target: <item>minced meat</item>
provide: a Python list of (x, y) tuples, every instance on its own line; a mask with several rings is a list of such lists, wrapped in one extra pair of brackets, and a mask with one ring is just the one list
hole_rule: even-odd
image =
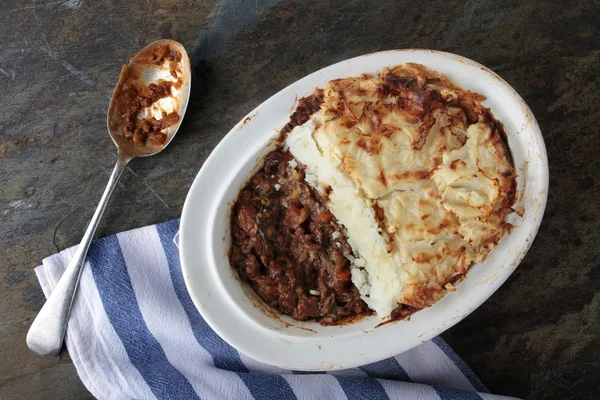
[(278, 149), (267, 155), (262, 169), (254, 175), (242, 189), (233, 207), (231, 225), (233, 242), (229, 261), (242, 279), (250, 285), (263, 301), (281, 312), (299, 320), (314, 319), (325, 325), (340, 323), (349, 318), (372, 313), (351, 281), (350, 263), (346, 256), (351, 254), (352, 250), (342, 233), (342, 227), (331, 213), (323, 204), (319, 196), (304, 180), (304, 172), (289, 163), (293, 158), (289, 152)]

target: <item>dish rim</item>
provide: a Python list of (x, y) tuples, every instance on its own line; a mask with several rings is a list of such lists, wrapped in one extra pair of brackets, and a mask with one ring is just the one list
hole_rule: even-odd
[[(181, 266), (187, 289), (194, 304), (210, 327), (227, 342), (241, 352), (261, 362), (285, 368), (304, 370), (333, 370), (353, 367), (382, 359), (410, 349), (453, 326), (472, 312), (493, 294), (513, 272), (529, 249), (541, 223), (547, 199), (549, 177), (547, 155), (542, 135), (533, 113), (513, 88), (495, 73), (482, 65), (458, 55), (433, 50), (415, 49), (402, 49), (372, 53), (342, 61), (326, 67), (304, 77), (278, 92), (259, 105), (234, 126), (213, 150), (202, 166), (190, 188), (183, 207), (180, 230), (180, 252)], [(253, 119), (265, 113), (273, 103), (292, 92), (296, 94), (296, 98), (310, 94), (316, 87), (304, 92), (306, 82), (319, 79), (321, 75), (331, 74), (337, 69), (342, 70), (358, 60), (368, 63), (367, 58), (384, 59), (386, 55), (399, 58), (404, 54), (409, 58), (432, 57), (431, 62), (448, 61), (463, 64), (465, 77), (469, 69), (476, 68), (483, 72), (489, 80), (507, 91), (511, 100), (519, 105), (525, 124), (517, 133), (506, 130), (509, 138), (529, 131), (537, 147), (537, 173), (535, 183), (540, 190), (534, 205), (527, 212), (524, 222), (529, 218), (526, 243), (519, 253), (511, 257), (511, 265), (503, 266), (496, 277), (487, 282), (481, 284), (486, 290), (473, 293), (471, 299), (455, 298), (453, 303), (463, 304), (462, 312), (452, 318), (448, 315), (442, 316), (443, 323), (414, 337), (402, 346), (388, 346), (386, 351), (376, 351), (377, 355), (365, 354), (353, 348), (357, 356), (351, 359), (336, 360), (332, 357), (339, 348), (326, 354), (317, 342), (323, 342), (323, 336), (310, 336), (289, 342), (289, 336), (249, 322), (254, 320), (243, 314), (245, 310), (234, 304), (227, 304), (227, 296), (223, 295), (216, 302), (225, 301), (220, 307), (211, 300), (207, 302), (213, 290), (218, 293), (227, 290), (222, 281), (206, 272), (204, 278), (216, 279), (214, 289), (210, 290), (199, 286), (198, 271), (206, 268), (220, 268), (215, 265), (202, 265), (198, 270), (198, 245), (213, 244), (209, 236), (206, 243), (194, 243), (198, 227), (193, 224), (200, 201), (204, 198), (202, 186), (206, 181), (210, 182), (209, 168), (217, 164), (225, 146), (232, 146), (235, 134), (253, 124)], [(228, 317), (239, 317), (239, 328), (245, 327), (258, 334), (264, 340), (249, 340), (231, 329), (237, 324), (227, 325), (215, 310), (223, 311), (230, 307)], [(299, 348), (297, 352), (303, 361), (280, 358), (276, 351), (281, 348), (281, 343), (288, 346), (292, 344)], [(456, 294), (456, 292), (446, 296), (431, 307), (415, 314), (413, 319), (422, 319), (419, 314), (431, 314), (443, 309), (437, 305)], [(401, 335), (404, 324), (400, 321), (377, 329), (398, 331)], [(395, 62), (383, 65), (381, 61), (374, 60), (375, 70), (399, 64)], [(524, 163), (526, 168), (532, 156), (527, 149), (520, 148), (521, 152), (527, 150)], [(262, 126), (262, 136), (267, 137), (267, 131), (277, 126)], [(229, 260), (225, 257), (230, 276), (234, 279)], [(365, 71), (359, 71), (352, 75), (340, 75), (336, 78), (356, 76)], [(301, 323), (294, 320), (295, 324), (314, 327), (313, 323)], [(438, 68), (425, 65), (445, 75), (449, 75)], [(205, 222), (210, 223), (213, 219), (207, 213)], [(469, 279), (469, 274), (476, 265), (471, 266), (465, 280)], [(269, 137), (276, 137), (278, 132), (272, 131)], [(229, 208), (228, 204), (221, 204), (216, 207)], [(237, 176), (244, 173), (240, 171), (232, 171)], [(498, 253), (499, 248), (495, 248), (490, 255)], [(344, 324), (337, 331), (346, 331)], [(283, 351), (288, 356), (295, 352)], [(457, 285), (458, 292), (464, 282)], [(266, 341), (273, 346), (264, 346)], [(251, 174), (245, 174), (245, 181)], [(366, 336), (375, 330), (365, 332)], [(290, 111), (285, 115), (289, 120)], [(497, 116), (495, 108), (491, 111)], [(226, 212), (221, 209), (214, 212)], [(412, 62), (407, 60), (400, 63)], [(260, 125), (253, 128), (258, 130)]]

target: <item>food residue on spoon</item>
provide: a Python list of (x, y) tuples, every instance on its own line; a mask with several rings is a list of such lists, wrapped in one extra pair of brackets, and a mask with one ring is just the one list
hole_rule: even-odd
[[(172, 89), (180, 89), (183, 83), (183, 74), (180, 67), (181, 53), (172, 48), (167, 44), (154, 47), (144, 56), (137, 56), (129, 65), (123, 65), (111, 107), (111, 114), (115, 116), (110, 121), (110, 126), (117, 134), (122, 136), (135, 147), (159, 147), (165, 144), (168, 137), (166, 129), (178, 123), (180, 119), (177, 109), (178, 100)], [(164, 70), (168, 67), (169, 75), (148, 84), (142, 79), (143, 73), (157, 68), (153, 66), (158, 66), (158, 70)]]

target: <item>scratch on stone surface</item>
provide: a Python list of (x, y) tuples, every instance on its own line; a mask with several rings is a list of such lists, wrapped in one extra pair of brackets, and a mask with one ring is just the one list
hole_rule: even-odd
[(94, 86), (94, 83), (84, 72), (77, 69), (67, 62), (63, 60), (62, 59), (61, 63), (72, 75), (76, 77), (83, 82), (92, 87)]
[[(95, 86), (94, 82), (90, 79), (88, 75), (73, 66), (65, 60), (58, 60), (58, 56), (52, 49), (44, 33), (40, 30), (45, 46), (39, 46), (40, 50), (49, 56), (53, 60), (58, 62), (73, 76), (77, 78), (86, 84), (91, 87)], [(38, 30), (39, 28), (39, 22), (34, 8), (32, 11), (34, 18), (38, 24)], [(60, 2), (60, 3), (64, 4), (64, 2)]]
[(441, 48), (447, 48), (458, 35), (466, 30), (470, 27), (471, 21), (474, 14), (475, 9), (482, 0), (470, 0), (467, 4), (465, 12), (462, 17), (450, 28), (442, 40), (439, 46)]
[[(226, 42), (241, 29), (251, 23), (254, 17), (264, 10), (278, 3), (283, 0), (263, 0), (260, 2), (243, 2), (231, 0), (221, 0), (216, 2), (213, 9), (206, 18), (207, 23), (206, 28), (202, 30), (198, 38), (194, 47), (196, 52), (200, 53), (202, 58), (209, 58), (225, 47)], [(231, 23), (235, 21), (235, 25)], [(231, 26), (235, 26), (234, 30)]]
[(151, 191), (160, 202), (168, 208), (166, 209), (170, 209), (169, 205), (165, 202), (155, 190), (142, 179), (129, 167), (127, 167), (127, 170), (131, 172), (139, 181), (141, 181), (144, 186)]
[(18, 208), (22, 206), (27, 205), (27, 203), (25, 201), (21, 200), (17, 200), (13, 202), (10, 205), (11, 208)]
[(35, 6), (32, 10), (32, 13), (35, 20), (39, 27), (39, 20), (35, 11)]
[(49, 44), (44, 33), (42, 31), (42, 37), (46, 46), (47, 51), (45, 52), (54, 60), (58, 59), (57, 58), (56, 54), (54, 53)]
[(5, 215), (12, 210), (24, 207), (28, 208), (32, 208), (32, 205), (28, 203), (23, 200), (16, 200), (9, 204), (8, 208), (7, 208), (3, 211), (3, 215)]
[(94, 82), (90, 79), (88, 75), (83, 72), (84, 71), (79, 70), (66, 61), (64, 60), (59, 60), (54, 52), (50, 48), (48, 44), (46, 49), (44, 46), (39, 46), (40, 50), (47, 54), (51, 59), (60, 63), (65, 69), (71, 73), (71, 75), (77, 78), (86, 84), (91, 87), (95, 86)]
[(63, 5), (68, 8), (75, 10), (80, 9), (83, 4), (83, 0), (69, 0), (65, 2), (64, 1)]
[(0, 68), (0, 72), (6, 76), (11, 80), (14, 80), (16, 75), (15, 71), (13, 70), (9, 70), (10, 72), (10, 74), (4, 70), (5, 69)]
[[(99, 163), (96, 163), (96, 164), (106, 175), (110, 176), (112, 172), (111, 170), (105, 167)], [(126, 188), (126, 185), (121, 181), (123, 180), (119, 180), (117, 184), (118, 187), (121, 188)]]
[(39, 9), (40, 8), (46, 8), (55, 5), (62, 5), (68, 8), (75, 10), (80, 9), (83, 4), (83, 0), (65, 0), (61, 1), (55, 1), (44, 4), (38, 5), (31, 5), (20, 8), (9, 10), (8, 13), (12, 13), (22, 11)]
[(107, 169), (107, 168), (102, 165), (98, 163), (95, 164), (106, 173), (109, 174), (112, 172)]
[(64, 3), (64, 1), (53, 1), (55, 2), (50, 2), (45, 4), (39, 5), (31, 5), (24, 7), (16, 9), (9, 10), (8, 13), (12, 13), (15, 12), (28, 10), (32, 9), (49, 7), (50, 6)]
[(24, 129), (24, 126), (22, 126), (16, 130), (12, 135), (14, 136), (15, 135), (23, 129)]
[(77, 208), (73, 210), (60, 220), (56, 227), (55, 227), (53, 235), (53, 243), (55, 247), (57, 252), (60, 252), (60, 249), (57, 243), (56, 244), (56, 239), (58, 230), (63, 222), (74, 213), (77, 209)]
[(43, 46), (39, 46), (40, 50), (49, 56), (51, 59), (56, 60), (55, 56), (52, 52), (52, 51)]

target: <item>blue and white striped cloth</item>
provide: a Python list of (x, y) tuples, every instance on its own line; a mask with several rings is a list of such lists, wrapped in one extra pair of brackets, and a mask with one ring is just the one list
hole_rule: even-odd
[[(194, 306), (183, 281), (176, 242), (179, 220), (174, 220), (106, 237), (92, 243), (67, 331), (66, 344), (80, 378), (91, 393), (99, 399), (375, 399), (501, 399), (506, 397), (492, 395), (462, 359), (439, 337), (397, 356), (358, 368), (324, 373), (308, 373), (281, 369), (260, 363), (236, 351), (211, 330)], [(75, 250), (71, 248), (45, 259), (36, 272), (45, 295), (50, 295)]]

